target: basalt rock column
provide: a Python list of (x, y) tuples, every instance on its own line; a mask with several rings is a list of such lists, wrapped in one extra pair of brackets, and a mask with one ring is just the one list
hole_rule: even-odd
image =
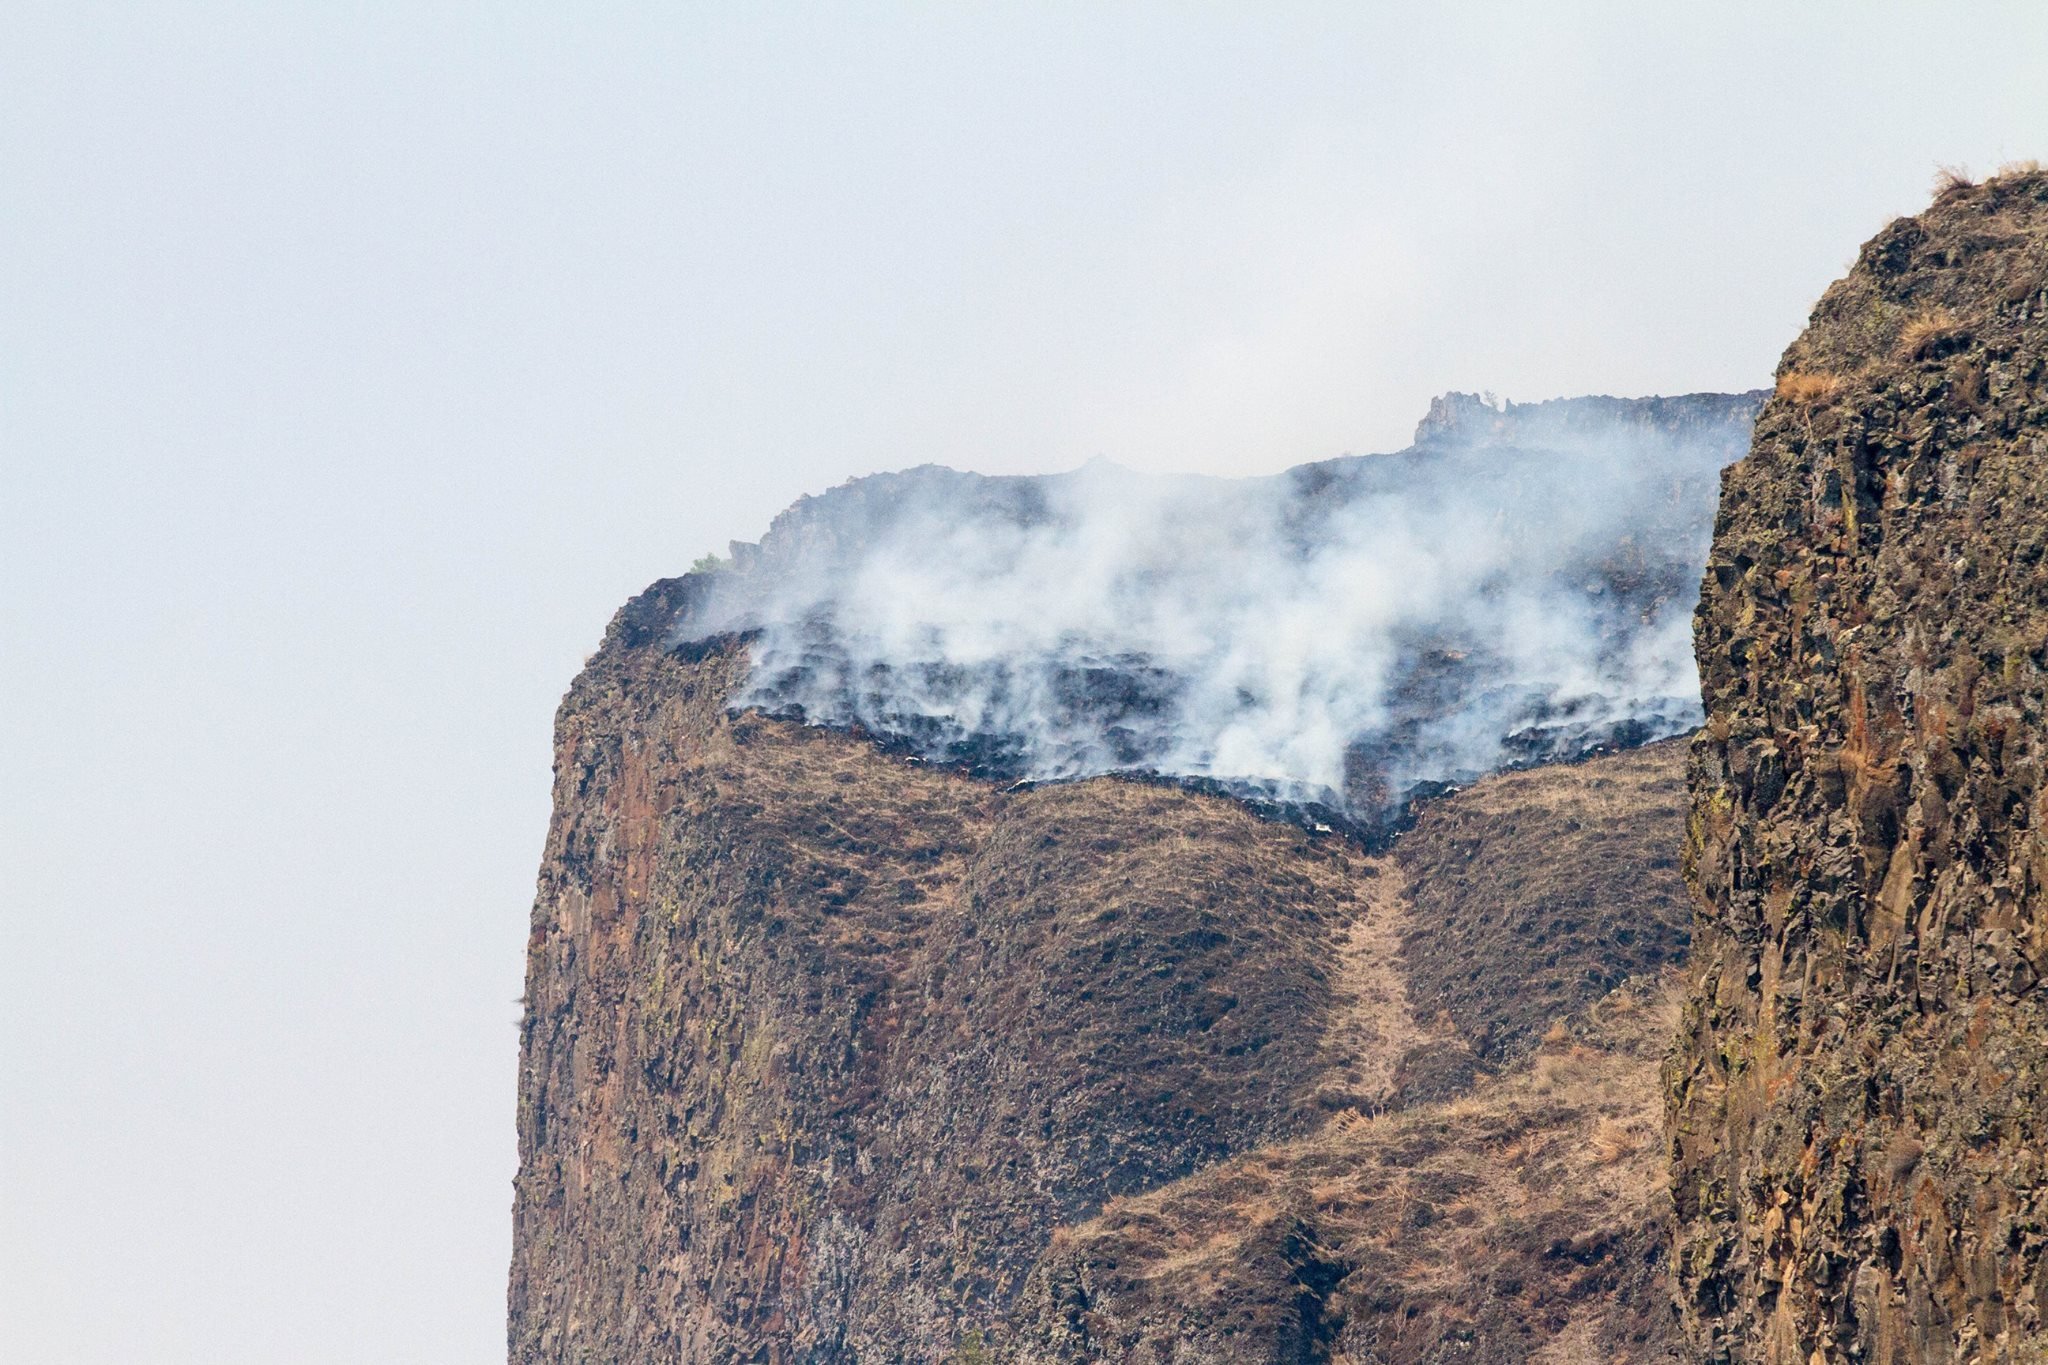
[(2048, 174), (2024, 172), (1944, 190), (1926, 213), (1888, 226), (1817, 306), (1807, 331), (1787, 352), (1748, 457), (1728, 472), (1696, 630), (1708, 724), (1693, 752), (1689, 870), (1699, 896), (1692, 993), (1666, 1078), (1682, 1313), (1702, 1360), (1767, 1362), (2038, 1360), (2048, 1348), (2048, 999), (2048, 856), (2042, 794), (2048, 647)]

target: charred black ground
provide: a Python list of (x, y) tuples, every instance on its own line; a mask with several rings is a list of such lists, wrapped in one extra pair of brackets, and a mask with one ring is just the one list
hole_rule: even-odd
[[(1469, 546), (1443, 550), (1540, 568), (1538, 584), (1506, 574), (1470, 585), (1476, 618), (1400, 618), (1371, 641), (1358, 678), (1320, 681), (1379, 698), (1325, 782), (1235, 770), (1224, 757), (1191, 758), (1190, 734), (1218, 710), (1213, 687), (1186, 659), (1114, 646), (1116, 632), (988, 657), (949, 654), (936, 626), (927, 646), (862, 644), (849, 633), (847, 602), (871, 593), (875, 541), (916, 565), (959, 545), (918, 539), (966, 525), (980, 538), (1055, 536), (1074, 514), (1073, 476), (993, 478), (931, 467), (856, 481), (792, 507), (758, 546), (734, 545), (731, 562), (681, 579), (669, 639), (685, 650), (738, 635), (752, 646), (755, 667), (735, 706), (869, 737), (887, 750), (1005, 784), (1115, 774), (1233, 795), (1266, 815), (1379, 843), (1410, 820), (1414, 803), (1492, 771), (1580, 760), (1686, 731), (1697, 717), (1683, 622), (1698, 589), (1721, 467), (1741, 452), (1761, 394), (1493, 405), (1462, 394), (1437, 400), (1406, 451), (1306, 464), (1271, 479), (1243, 481), (1245, 499), (1271, 504), (1261, 527), (1283, 562), (1296, 565), (1373, 539), (1354, 524), (1361, 508), (1428, 518), (1455, 504)], [(1527, 675), (1492, 614), (1551, 602), (1569, 626), (1524, 611), (1509, 623), (1524, 634), (1557, 630), (1577, 643), (1550, 664), (1583, 680)], [(1627, 519), (1597, 522), (1578, 540), (1556, 534), (1562, 480), (1575, 500), (1598, 501), (1605, 482), (1626, 485)], [(1684, 657), (1653, 693), (1632, 698), (1611, 689), (1636, 682), (1645, 652), (1677, 648)], [(1303, 703), (1241, 692), (1247, 710)], [(1329, 635), (1358, 628), (1332, 618)]]

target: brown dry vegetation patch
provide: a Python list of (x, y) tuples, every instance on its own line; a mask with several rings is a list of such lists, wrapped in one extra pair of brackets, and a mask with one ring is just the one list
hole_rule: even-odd
[(1571, 1036), (1540, 1056), (1550, 1064), (1488, 1080), (1461, 1098), (1374, 1118), (1341, 1114), (1312, 1137), (1276, 1145), (1135, 1199), (1119, 1201), (1063, 1237), (1035, 1274), (1027, 1294), (1042, 1335), (1013, 1344), (1020, 1359), (1415, 1362), (1452, 1358), (1477, 1362), (1678, 1361), (1663, 1261), (1665, 1228), (1658, 1065), (1676, 1017), (1679, 984), (1664, 978), (1618, 992), (1582, 1018)]
[(1946, 308), (1936, 307), (1911, 317), (1901, 329), (1898, 345), (1899, 353), (1906, 359), (1919, 359), (1961, 338), (1961, 325), (1955, 314)]
[(1443, 1015), (1480, 1057), (1494, 1064), (1526, 1054), (1554, 1020), (1583, 1008), (1630, 976), (1659, 969), (1683, 956), (1691, 909), (1678, 863), (1685, 831), (1684, 741), (1676, 739), (1588, 763), (1497, 775), (1425, 810), (1394, 855), (1413, 890), (1415, 908), (1403, 941), (1403, 966), (1414, 1007), (1425, 1019)]
[(1845, 381), (1839, 374), (1799, 371), (1789, 371), (1777, 377), (1775, 395), (1798, 404), (1809, 405), (1823, 402), (1834, 397), (1842, 391)]
[(1453, 1030), (1417, 1020), (1401, 960), (1402, 943), (1410, 928), (1412, 905), (1406, 874), (1393, 858), (1378, 858), (1362, 864), (1361, 911), (1349, 926), (1337, 956), (1335, 1004), (1323, 1042), (1330, 1067), (1316, 1090), (1315, 1104), (1324, 1111), (1378, 1113), (1401, 1103), (1403, 1083), (1412, 1079), (1403, 1069), (1404, 1062), (1437, 1046), (1457, 1045)]
[[(1390, 856), (1372, 864), (1360, 914), (1342, 943), (1320, 1104), (1353, 1098), (1311, 1135), (1264, 1147), (1148, 1193), (1111, 1202), (1098, 1217), (1061, 1231), (1029, 1280), (1005, 1353), (1018, 1360), (1228, 1362), (1677, 1361), (1670, 1301), (1658, 1066), (1671, 1033), (1680, 983), (1656, 970), (1683, 941), (1671, 932), (1684, 913), (1674, 865), (1683, 795), (1682, 746), (1664, 747), (1490, 779), (1435, 804)], [(1472, 992), (1416, 1007), (1421, 982), (1464, 979), (1479, 966)], [(1642, 973), (1610, 990), (1587, 967), (1613, 971), (1616, 951)], [(1493, 1074), (1477, 1067), (1467, 1034), (1494, 1041)], [(1428, 1088), (1427, 1067), (1451, 1068), (1462, 1055), (1465, 1069)]]

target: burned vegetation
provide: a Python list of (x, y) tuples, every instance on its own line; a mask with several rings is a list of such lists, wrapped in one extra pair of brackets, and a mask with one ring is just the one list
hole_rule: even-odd
[[(1259, 814), (1226, 797), (1110, 777), (1013, 790), (852, 735), (730, 708), (746, 670), (744, 639), (677, 652), (651, 626), (683, 596), (673, 583), (629, 607), (564, 704), (557, 735), (557, 808), (534, 921), (523, 1046), (511, 1342), (513, 1360), (1273, 1359), (1508, 1360), (1597, 1340), (1649, 1361), (1669, 1344), (1653, 1119), (1655, 1048), (1671, 1006), (1653, 954), (1617, 989), (1560, 948), (1585, 926), (1647, 914), (1646, 945), (1677, 932), (1662, 902), (1635, 893), (1665, 873), (1679, 839), (1677, 754), (1669, 748), (1497, 778), (1441, 799), (1393, 854)], [(1454, 936), (1485, 919), (1496, 887), (1511, 888), (1517, 915), (1558, 924), (1525, 961), (1493, 945), (1500, 988), (1555, 1015), (1504, 1022), (1472, 1014), (1415, 967), (1431, 921)], [(1588, 792), (1599, 792), (1601, 825), (1636, 829), (1619, 843), (1545, 824)], [(1499, 839), (1465, 839), (1467, 809), (1521, 812)], [(1425, 903), (1420, 881), (1452, 858), (1462, 869)]]

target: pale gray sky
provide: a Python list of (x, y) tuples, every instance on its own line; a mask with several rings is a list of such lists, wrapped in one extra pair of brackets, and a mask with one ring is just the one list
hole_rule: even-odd
[(2014, 4), (713, 6), (372, 3), (106, 5), (9, 0), (0, 17), (0, 1107), (0, 1352), (11, 1362), (480, 1362), (501, 1358), (517, 1011), (527, 911), (547, 810), (550, 711), (611, 612), (631, 592), (847, 475), (932, 460), (991, 472), (1069, 468), (1098, 453), (1144, 468), (1256, 473), (1344, 451), (1399, 447), (1433, 392), (1487, 387), (1517, 398), (1758, 386), (1817, 294), (1889, 215), (1924, 204), (1934, 165), (2048, 155), (2048, 5)]

